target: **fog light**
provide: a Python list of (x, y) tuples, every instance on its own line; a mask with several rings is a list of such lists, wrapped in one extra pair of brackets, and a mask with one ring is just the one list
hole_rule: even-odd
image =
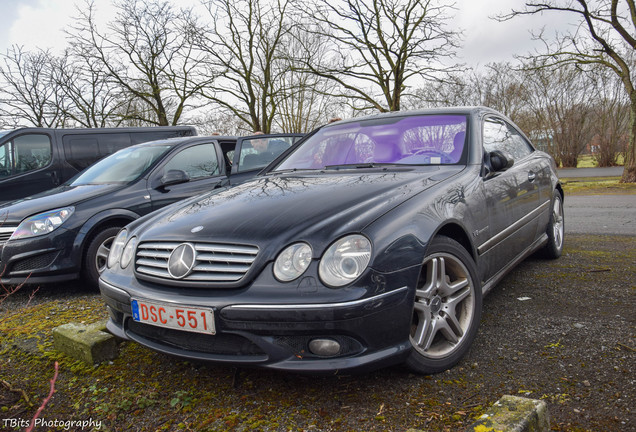
[(325, 357), (337, 356), (340, 352), (341, 348), (340, 344), (336, 341), (331, 339), (314, 339), (309, 342), (308, 347), (312, 354)]

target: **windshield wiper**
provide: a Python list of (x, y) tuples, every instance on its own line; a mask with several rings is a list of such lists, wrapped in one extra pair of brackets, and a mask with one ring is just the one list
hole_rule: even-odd
[(304, 171), (316, 171), (319, 169), (311, 168), (289, 168), (291, 169), (276, 170), (270, 171), (266, 174), (276, 175), (289, 173), (293, 172)]
[(392, 163), (356, 163), (352, 164), (346, 164), (328, 165), (323, 168), (329, 170), (352, 169), (359, 169), (378, 168), (392, 166), (400, 166), (400, 164)]

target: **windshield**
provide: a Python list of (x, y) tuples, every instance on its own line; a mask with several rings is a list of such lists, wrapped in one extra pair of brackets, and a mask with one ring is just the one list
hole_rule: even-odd
[(326, 127), (314, 134), (277, 166), (275, 170), (336, 168), (350, 166), (376, 164), (411, 165), (425, 165), (456, 164), (461, 161), (465, 143), (467, 119), (465, 115), (413, 115), (401, 117), (389, 117), (365, 120), (358, 122)]
[(103, 159), (89, 167), (73, 180), (69, 183), (74, 186), (86, 184), (126, 183), (136, 179), (159, 159), (170, 149), (170, 146), (145, 146), (141, 147), (132, 147), (121, 150)]

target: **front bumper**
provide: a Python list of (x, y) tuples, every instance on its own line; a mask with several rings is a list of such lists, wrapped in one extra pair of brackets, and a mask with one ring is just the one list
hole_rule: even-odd
[[(387, 274), (381, 274), (370, 270), (353, 286), (341, 289), (318, 288), (312, 295), (300, 290), (288, 291), (285, 296), (263, 296), (262, 291), (274, 288), (269, 278), (260, 276), (247, 288), (241, 290), (225, 289), (184, 289), (153, 285), (135, 280), (133, 286), (124, 287), (110, 280), (100, 279), (100, 290), (109, 310), (110, 318), (107, 327), (115, 336), (135, 341), (157, 351), (189, 359), (242, 366), (251, 366), (310, 373), (363, 372), (403, 362), (410, 352), (409, 334), (411, 322), (414, 288), (419, 272), (419, 266)], [(165, 328), (137, 322), (132, 319), (131, 298), (140, 298), (147, 301), (213, 309), (217, 334), (209, 335)], [(324, 355), (312, 351), (309, 344), (316, 339), (335, 341), (340, 348), (336, 354)], [(278, 290), (290, 288), (279, 286)]]
[(0, 247), (0, 267), (2, 271), (0, 282), (6, 285), (33, 284), (55, 282), (75, 279), (79, 276), (80, 266), (73, 253), (73, 245), (77, 233), (61, 228), (49, 234), (30, 238), (6, 241)]

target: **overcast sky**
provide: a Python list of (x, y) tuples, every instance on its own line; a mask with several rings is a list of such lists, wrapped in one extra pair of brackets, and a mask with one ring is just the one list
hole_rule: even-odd
[[(512, 60), (514, 54), (528, 54), (536, 44), (531, 40), (530, 29), (536, 30), (545, 25), (548, 29), (560, 27), (564, 30), (566, 16), (554, 14), (532, 17), (518, 17), (511, 21), (500, 23), (488, 17), (507, 12), (513, 7), (521, 8), (525, 0), (455, 0), (457, 9), (452, 25), (464, 29), (464, 39), (463, 48), (460, 52), (460, 61), (472, 66), (483, 65), (490, 62)], [(0, 0), (3, 17), (3, 21), (0, 27), (0, 52), (5, 53), (13, 44), (24, 45), (26, 49), (42, 48), (62, 49), (66, 43), (63, 29), (71, 24), (71, 19), (75, 14), (75, 0)], [(96, 2), (101, 16), (108, 16), (110, 0), (100, 0)], [(175, 4), (199, 4), (196, 0), (174, 0)]]

